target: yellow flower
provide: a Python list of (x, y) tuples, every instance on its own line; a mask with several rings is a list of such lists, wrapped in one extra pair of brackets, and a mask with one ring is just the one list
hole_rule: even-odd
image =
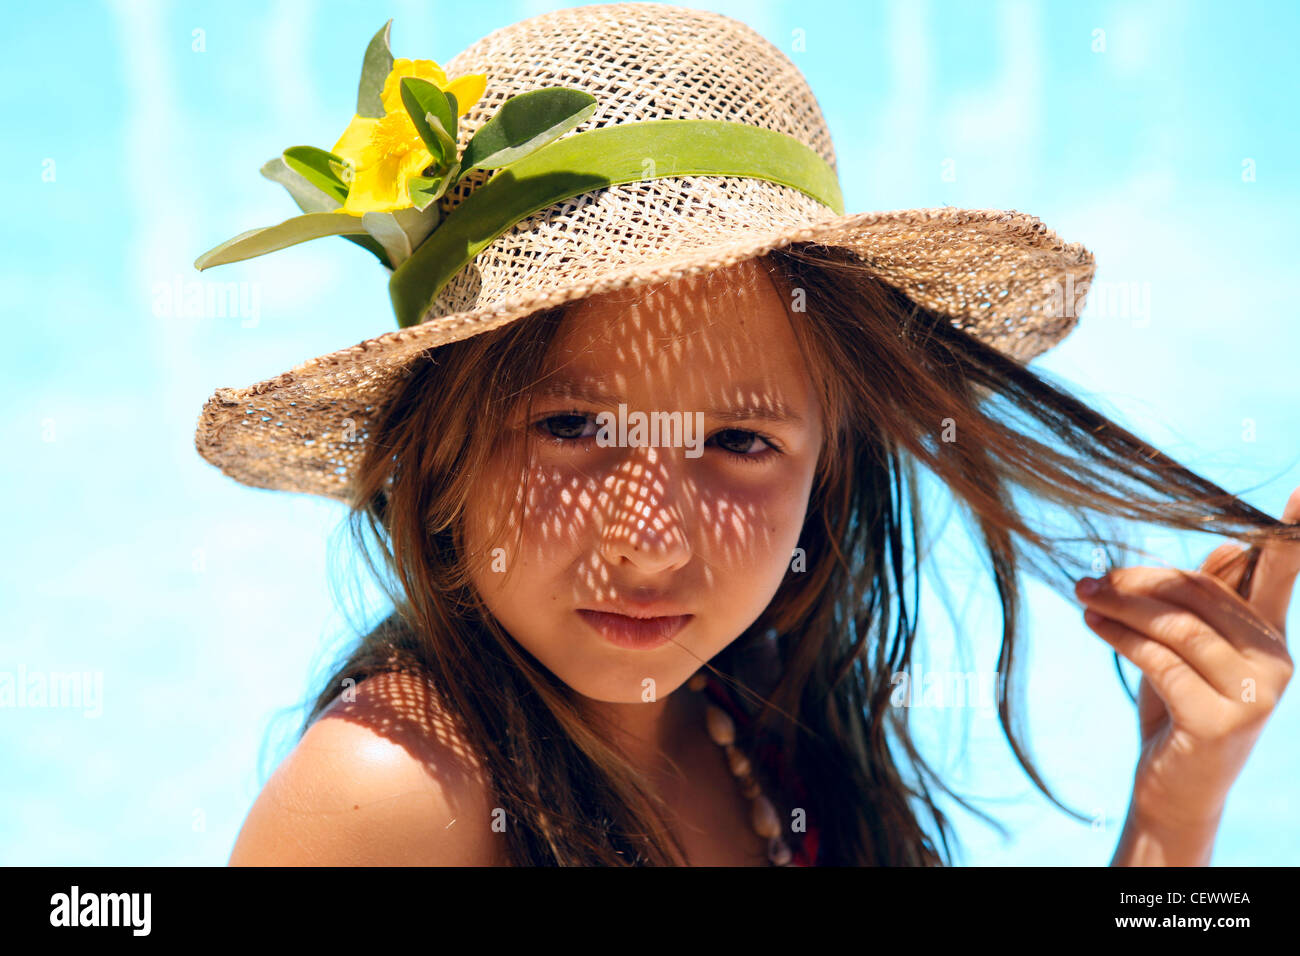
[(353, 177), (345, 203), (338, 211), (359, 216), (369, 211), (388, 212), (412, 206), (407, 191), (408, 179), (419, 176), (434, 160), (421, 139), (401, 100), (400, 80), (405, 77), (415, 77), (427, 80), (456, 97), (458, 117), (463, 115), (479, 101), (485, 89), (486, 75), (466, 75), (449, 82), (441, 68), (433, 60), (412, 60), (403, 58), (395, 60), (381, 93), (385, 116), (377, 118), (355, 115), (332, 151), (353, 165)]

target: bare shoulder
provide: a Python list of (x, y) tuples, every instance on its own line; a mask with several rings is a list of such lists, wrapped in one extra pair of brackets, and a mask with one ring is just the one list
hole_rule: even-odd
[(355, 700), (336, 699), (316, 720), (266, 784), (245, 821), (230, 858), (229, 865), (491, 865), (505, 863), (503, 834), (492, 832), (490, 789), (477, 761), (435, 705), (431, 687), (419, 677), (401, 672), (372, 676), (355, 687)]

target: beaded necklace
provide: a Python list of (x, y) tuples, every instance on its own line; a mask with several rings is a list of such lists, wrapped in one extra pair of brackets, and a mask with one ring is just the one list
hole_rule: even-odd
[[(710, 738), (724, 749), (730, 770), (739, 782), (742, 794), (751, 801), (750, 823), (755, 833), (767, 841), (769, 863), (775, 866), (789, 866), (792, 860), (791, 850), (781, 836), (781, 825), (773, 803), (763, 794), (761, 786), (753, 774), (751, 761), (735, 744), (736, 734), (734, 721), (728, 713), (711, 702), (706, 707), (706, 723)], [(703, 672), (697, 672), (688, 682), (688, 689), (701, 693), (708, 684)]]

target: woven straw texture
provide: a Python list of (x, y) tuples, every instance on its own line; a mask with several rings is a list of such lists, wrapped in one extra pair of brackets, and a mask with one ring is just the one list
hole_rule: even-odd
[[(1011, 211), (942, 208), (838, 215), (796, 189), (754, 178), (685, 175), (606, 187), (555, 204), (519, 222), (485, 249), (444, 288), (422, 322), (308, 361), (279, 376), (242, 389), (217, 389), (204, 405), (195, 438), (200, 454), (232, 478), (251, 486), (347, 499), (351, 469), (362, 453), (372, 423), (415, 354), (490, 330), (540, 310), (603, 292), (662, 282), (723, 268), (793, 242), (814, 241), (852, 249), (885, 282), (1010, 356), (1026, 362), (1059, 342), (1077, 322), (1073, 314), (1053, 315), (1051, 289), (1086, 288), (1095, 270), (1093, 257), (1081, 244), (1064, 242), (1035, 217)], [(613, 124), (660, 119), (715, 119), (761, 126), (794, 136), (835, 166), (833, 146), (821, 109), (802, 75), (782, 52), (744, 24), (722, 15), (655, 3), (623, 3), (567, 9), (536, 16), (494, 32), (442, 65), (448, 77), (486, 73), (487, 93), (461, 121), (460, 148), (509, 97), (542, 86), (568, 86), (595, 95), (598, 110), (568, 135)], [(475, 171), (440, 201), (447, 213), (487, 179), (487, 171)]]

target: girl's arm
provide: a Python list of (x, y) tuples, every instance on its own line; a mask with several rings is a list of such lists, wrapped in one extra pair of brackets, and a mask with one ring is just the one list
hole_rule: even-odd
[(1219, 815), (1198, 825), (1172, 826), (1157, 819), (1143, 819), (1131, 806), (1110, 866), (1209, 866), (1219, 823)]
[[(1300, 541), (1271, 541), (1262, 547), (1246, 597), (1238, 593), (1242, 568), (1229, 573), (1225, 562), (1243, 549), (1229, 544), (1215, 550), (1197, 572), (1141, 566), (1110, 571), (1089, 591), (1087, 577), (1076, 585), (1076, 593), (1088, 608), (1084, 621), (1119, 653), (1143, 672), (1138, 701), (1141, 748), (1130, 807), (1112, 865), (1208, 865), (1227, 795), (1295, 669), (1286, 646), (1285, 619), (1300, 566)], [(1291, 495), (1281, 520), (1300, 523), (1300, 487)]]

